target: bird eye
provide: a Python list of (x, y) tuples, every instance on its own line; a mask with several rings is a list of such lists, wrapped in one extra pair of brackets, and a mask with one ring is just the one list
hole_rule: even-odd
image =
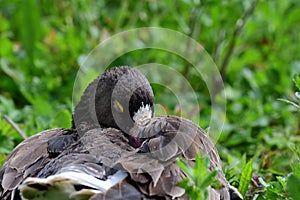
[(114, 101), (114, 105), (115, 109), (121, 112), (125, 111), (124, 110), (123, 106), (122, 105), (119, 101), (115, 100)]

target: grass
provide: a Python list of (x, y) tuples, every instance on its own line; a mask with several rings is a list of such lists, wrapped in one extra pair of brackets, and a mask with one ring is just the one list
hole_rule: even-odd
[[(92, 0), (82, 1), (44, 1), (30, 0), (22, 3), (18, 0), (0, 1), (0, 123), (0, 162), (4, 161), (9, 152), (24, 139), (2, 118), (5, 114), (16, 123), (28, 137), (43, 130), (56, 127), (69, 127), (72, 111), (72, 91), (77, 72), (81, 63), (91, 50), (102, 41), (117, 33), (134, 28), (154, 26), (175, 30), (192, 38), (203, 46), (216, 64), (223, 78), (226, 95), (226, 116), (220, 116), (226, 120), (222, 132), (216, 144), (223, 163), (223, 170), (229, 182), (243, 193), (246, 199), (297, 199), (299, 188), (299, 139), (299, 76), (294, 76), (300, 71), (299, 26), (300, 3), (296, 0), (276, 1), (254, 1), (250, 0), (240, 1), (196, 1), (190, 0), (173, 2), (169, 0), (161, 1), (96, 1)], [(211, 102), (209, 93), (204, 81), (188, 62), (176, 55), (159, 49), (141, 49), (118, 56), (111, 65), (137, 65), (155, 62), (173, 67), (186, 78), (198, 97), (198, 107), (187, 117), (200, 116), (199, 126), (208, 129), (211, 113)], [(157, 102), (164, 106), (166, 114), (180, 114), (178, 102), (167, 88), (152, 84)], [(166, 44), (171, 43), (178, 47), (186, 45), (188, 51), (188, 44), (182, 44), (177, 40), (172, 41), (166, 40)], [(153, 72), (154, 77), (164, 76), (162, 74)], [(251, 171), (248, 164), (251, 159), (252, 163)], [(249, 181), (250, 170), (252, 175), (251, 181)]]

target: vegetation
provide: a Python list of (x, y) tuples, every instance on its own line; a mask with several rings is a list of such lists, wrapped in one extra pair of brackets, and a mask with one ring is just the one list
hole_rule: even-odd
[(213, 186), (218, 189), (219, 185), (215, 178), (217, 174), (217, 169), (216, 169), (211, 172), (208, 170), (209, 164), (209, 160), (207, 157), (203, 157), (202, 153), (201, 152), (197, 155), (196, 160), (196, 162), (194, 168), (191, 168), (189, 165), (185, 163), (183, 159), (179, 159), (177, 163), (181, 168), (187, 175), (188, 176), (181, 181), (177, 185), (185, 189), (186, 193), (193, 199), (204, 200), (208, 198), (209, 193), (208, 188), (209, 186)]
[[(1, 0), (0, 5), (0, 158), (2, 163), (11, 150), (23, 140), (14, 128), (2, 117), (6, 116), (17, 124), (24, 133), (29, 136), (46, 129), (57, 127), (70, 127), (72, 108), (72, 93), (74, 81), (80, 65), (89, 52), (100, 42), (117, 33), (134, 28), (154, 26), (168, 28), (183, 33), (203, 45), (218, 67), (223, 79), (227, 100), (226, 107), (225, 125), (216, 145), (223, 162), (223, 169), (229, 182), (240, 190), (246, 199), (298, 199), (300, 188), (300, 167), (299, 92), (300, 78), (296, 75), (300, 70), (300, 23), (300, 2), (296, 0), (275, 1), (261, 0), (230, 0), (216, 1), (210, 0), (158, 1), (154, 0), (134, 1), (56, 0), (52, 1), (38, 0)], [(183, 74), (197, 93), (201, 120), (198, 124), (205, 128), (209, 125), (211, 111), (210, 96), (205, 84), (188, 63), (178, 56), (158, 49), (142, 49), (120, 55), (111, 65), (128, 65), (133, 66), (153, 62), (168, 65), (177, 66), (176, 70)], [(168, 114), (178, 114), (177, 101), (173, 101), (165, 95), (167, 90), (157, 85), (153, 85), (157, 102), (165, 106)], [(205, 185), (204, 180), (200, 180), (199, 184)], [(168, 41), (177, 44), (182, 41)], [(213, 174), (203, 174), (208, 176), (213, 178)], [(205, 162), (200, 161), (204, 167)]]

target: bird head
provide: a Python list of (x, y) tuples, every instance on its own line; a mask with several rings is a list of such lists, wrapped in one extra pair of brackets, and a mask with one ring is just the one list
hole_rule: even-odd
[[(83, 124), (88, 124), (88, 129), (95, 128), (95, 124), (102, 128), (111, 127), (119, 129), (126, 133), (134, 126), (134, 123), (142, 119), (153, 117), (154, 111), (154, 96), (150, 84), (144, 75), (135, 68), (127, 67), (115, 67), (106, 71), (89, 85), (77, 106), (75, 108), (73, 119), (73, 126), (77, 128)], [(87, 132), (86, 128), (83, 132)]]

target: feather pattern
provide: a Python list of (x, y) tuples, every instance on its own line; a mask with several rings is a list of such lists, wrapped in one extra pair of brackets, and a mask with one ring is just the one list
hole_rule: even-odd
[(210, 170), (218, 169), (217, 179), (223, 187), (219, 190), (211, 188), (213, 197), (213, 193), (218, 193), (221, 197), (221, 199), (229, 199), (229, 185), (221, 169), (222, 169), (221, 162), (217, 151), (213, 143), (207, 134), (199, 127), (189, 120), (174, 116), (169, 116), (167, 117), (156, 117), (145, 120), (142, 122), (135, 125), (130, 132), (131, 135), (138, 138), (142, 138), (144, 141), (142, 145), (137, 152), (127, 156), (126, 158), (121, 158), (120, 163), (131, 175), (132, 179), (136, 181), (140, 189), (144, 192), (148, 192), (149, 195), (155, 195), (162, 196), (167, 195), (173, 198), (179, 197), (183, 195), (184, 191), (176, 186), (177, 182), (181, 180), (186, 176), (182, 170), (176, 165), (175, 161), (178, 157), (182, 156), (190, 166), (193, 166), (195, 161), (196, 156), (200, 151), (210, 159)]
[[(85, 194), (89, 197), (98, 193), (106, 193), (111, 188), (123, 181), (128, 175), (125, 171), (112, 167), (124, 152), (129, 152), (135, 149), (129, 145), (128, 140), (121, 131), (113, 128), (107, 128), (105, 129), (93, 129), (87, 132), (75, 143), (66, 148), (60, 155), (53, 159), (38, 173), (37, 178), (28, 178), (19, 187), (21, 195), (23, 199), (42, 199), (53, 198), (52, 193), (56, 193), (64, 195), (66, 199), (72, 196), (75, 198), (75, 196)], [(44, 188), (44, 192), (40, 192), (39, 188)]]
[(47, 130), (33, 136), (18, 145), (8, 157), (2, 167), (0, 171), (0, 181), (1, 179), (0, 194), (1, 198), (5, 200), (6, 199), (14, 198), (14, 194), (17, 187), (24, 179), (28, 177), (33, 176), (39, 172), (50, 160), (50, 156), (47, 150), (48, 146), (48, 142), (50, 138), (64, 136), (71, 131), (67, 129), (50, 129), (52, 130)]

